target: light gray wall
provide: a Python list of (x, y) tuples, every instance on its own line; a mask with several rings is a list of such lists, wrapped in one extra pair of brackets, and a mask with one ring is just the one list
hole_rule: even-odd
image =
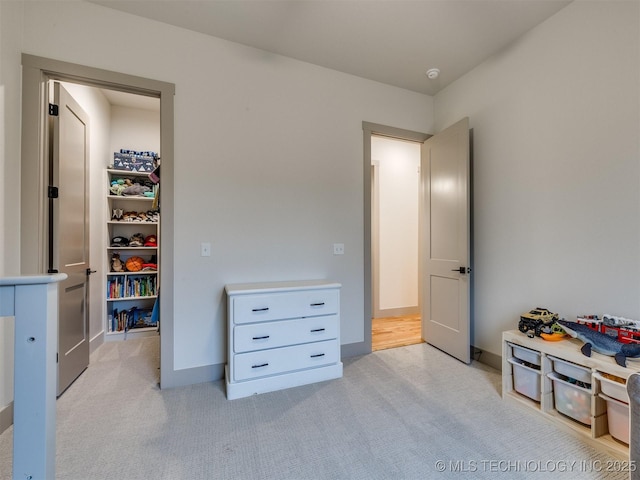
[(640, 320), (640, 15), (638, 2), (575, 2), (435, 96), (436, 132), (468, 114), (474, 137), (475, 287), (474, 345), (500, 356), (500, 331), (516, 328), (520, 313), (536, 306), (551, 308), (570, 320), (579, 314), (614, 314)]
[[(108, 152), (108, 158), (105, 166), (109, 165), (113, 163), (113, 153), (118, 151), (123, 148), (132, 150), (145, 151), (152, 151), (161, 154), (160, 147), (160, 115), (159, 106), (157, 110), (139, 108), (135, 106), (112, 105), (111, 110), (111, 134)], [(158, 105), (159, 105), (159, 100), (154, 99)]]
[[(2, 75), (9, 80), (5, 85), (4, 123), (5, 151), (3, 166), (18, 175), (20, 139), (20, 52), (175, 83), (175, 310), (164, 314), (174, 315), (174, 370), (181, 371), (225, 363), (223, 287), (226, 283), (311, 278), (328, 278), (342, 283), (342, 342), (347, 345), (363, 341), (363, 233), (362, 120), (418, 131), (433, 130), (433, 98), (147, 20), (83, 2), (32, 1), (9, 6), (0, 1), (2, 21), (20, 27), (1, 31), (0, 40), (13, 46), (12, 55), (3, 56)], [(18, 248), (19, 232), (2, 226), (4, 242)], [(200, 258), (200, 242), (212, 242), (212, 257)], [(2, 193), (2, 202), (15, 202), (17, 184)], [(3, 248), (2, 258), (17, 265), (17, 252)], [(345, 256), (333, 257), (332, 243), (345, 243)], [(10, 373), (9, 361), (2, 370)], [(17, 212), (12, 224), (18, 224)]]

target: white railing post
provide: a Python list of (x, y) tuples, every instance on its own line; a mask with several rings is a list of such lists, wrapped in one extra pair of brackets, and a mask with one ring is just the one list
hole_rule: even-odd
[(15, 316), (14, 385), (13, 480), (46, 480), (55, 478), (56, 394), (57, 373), (58, 283), (67, 278), (67, 274), (55, 274), (0, 278), (0, 316)]

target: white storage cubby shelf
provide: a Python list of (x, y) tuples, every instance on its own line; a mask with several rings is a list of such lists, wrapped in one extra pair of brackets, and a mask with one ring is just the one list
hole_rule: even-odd
[[(122, 170), (107, 169), (108, 183), (107, 192), (107, 244), (106, 253), (107, 259), (106, 306), (106, 341), (125, 339), (129, 336), (145, 336), (157, 334), (157, 325), (150, 323), (150, 315), (156, 299), (159, 286), (159, 212), (151, 222), (147, 219), (132, 221), (114, 219), (113, 212), (117, 209), (124, 213), (129, 212), (147, 213), (152, 210), (154, 197), (114, 195), (109, 188), (114, 179), (125, 178), (142, 181), (148, 179), (148, 173)], [(118, 253), (123, 266), (130, 257), (139, 257), (149, 264), (154, 263), (157, 268), (137, 271), (112, 271), (112, 257)], [(112, 246), (112, 238), (119, 236), (129, 239), (138, 232), (144, 238), (154, 235), (156, 239), (156, 246)], [(127, 326), (124, 317), (128, 314), (135, 315)], [(119, 322), (118, 316), (122, 317)]]
[(340, 356), (340, 284), (323, 281), (304, 281), (226, 285), (228, 316), (228, 362), (226, 366), (226, 391), (228, 399), (235, 399), (252, 395), (342, 377), (343, 367)]
[[(579, 434), (592, 445), (622, 459), (629, 459), (629, 447), (620, 439), (625, 437), (624, 427), (625, 403), (610, 406), (617, 411), (607, 412), (608, 404), (612, 402), (603, 391), (611, 395), (608, 376), (614, 376), (625, 381), (633, 373), (640, 370), (640, 359), (627, 359), (627, 368), (619, 366), (613, 358), (593, 352), (590, 358), (580, 352), (583, 342), (571, 338), (560, 341), (547, 341), (538, 337), (530, 338), (517, 330), (502, 332), (502, 399), (516, 402), (536, 410), (561, 426)], [(617, 388), (624, 392), (624, 384), (620, 383)], [(628, 404), (626, 410), (626, 420), (628, 424)], [(625, 396), (612, 394), (623, 400)], [(622, 416), (622, 428), (618, 419)], [(567, 376), (574, 380), (566, 381)]]

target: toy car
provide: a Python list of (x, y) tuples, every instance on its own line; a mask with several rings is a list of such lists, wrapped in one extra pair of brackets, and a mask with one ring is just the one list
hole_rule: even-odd
[(549, 309), (537, 307), (537, 308), (525, 313), (521, 315), (518, 328), (523, 333), (530, 337), (538, 336), (542, 333), (551, 333), (553, 324), (559, 319), (559, 315), (548, 310)]

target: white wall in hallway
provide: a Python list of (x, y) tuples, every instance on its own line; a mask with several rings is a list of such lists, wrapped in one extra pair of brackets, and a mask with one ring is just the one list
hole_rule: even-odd
[(377, 163), (378, 176), (379, 225), (378, 238), (380, 252), (378, 262), (380, 279), (379, 294), (379, 309), (383, 310), (412, 307), (418, 307), (418, 205), (420, 153), (422, 147), (418, 143), (373, 136), (371, 140), (371, 161)]

